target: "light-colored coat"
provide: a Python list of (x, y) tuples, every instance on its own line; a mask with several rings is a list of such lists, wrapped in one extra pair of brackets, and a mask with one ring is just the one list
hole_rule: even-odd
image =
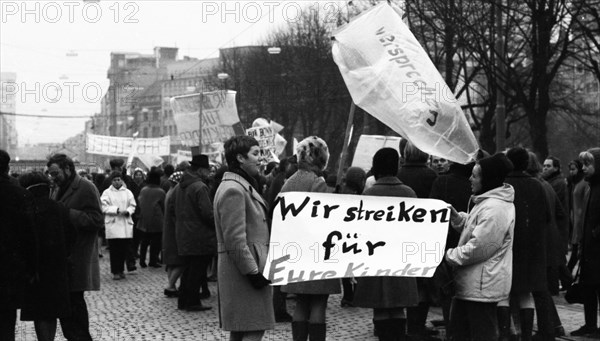
[[(101, 197), (102, 211), (105, 215), (104, 221), (106, 232), (106, 239), (120, 239), (133, 238), (133, 221), (132, 216), (136, 208), (136, 201), (131, 191), (124, 186), (122, 186), (118, 189), (111, 185), (109, 188), (104, 191)], [(123, 212), (128, 211), (130, 215), (126, 217), (118, 214), (117, 212)]]
[(498, 302), (508, 298), (511, 289), (512, 277), (512, 251), (514, 227), (515, 223), (514, 190), (509, 184), (504, 185), (471, 198), (475, 205), (470, 213), (460, 212), (458, 217), (452, 220), (452, 226), (461, 233), (458, 246), (447, 250), (446, 259), (450, 265), (455, 266), (456, 298), (469, 301), (486, 302)]
[(261, 289), (254, 289), (246, 275), (257, 271), (262, 273), (266, 263), (270, 235), (267, 223), (267, 207), (261, 196), (257, 192), (245, 179), (234, 173), (226, 172), (216, 193), (214, 204), (214, 215), (218, 246), (218, 279), (220, 314), (220, 319), (223, 329), (227, 331), (252, 331), (274, 329), (274, 314), (272, 300), (272, 288), (268, 286)]

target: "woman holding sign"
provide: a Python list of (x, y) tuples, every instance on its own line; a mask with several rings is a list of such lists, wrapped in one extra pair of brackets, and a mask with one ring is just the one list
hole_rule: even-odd
[(451, 305), (450, 320), (450, 328), (455, 340), (498, 340), (497, 303), (509, 297), (512, 281), (512, 251), (515, 221), (514, 190), (512, 186), (504, 183), (507, 174), (513, 169), (513, 165), (504, 154), (497, 154), (477, 161), (470, 178), (473, 195), (470, 200), (476, 205), (468, 213), (458, 212), (452, 207), (451, 226), (461, 233), (457, 248), (447, 249), (445, 257), (449, 264), (455, 268), (456, 293)]
[(259, 171), (259, 157), (260, 151), (257, 140), (249, 136), (234, 136), (224, 143), (225, 155), (229, 169), (224, 175), (215, 195), (214, 204), (214, 213), (218, 246), (218, 280), (220, 321), (223, 329), (231, 332), (230, 340), (261, 340), (266, 329), (273, 329), (275, 323), (270, 282), (262, 274), (266, 262), (270, 235), (267, 223), (267, 205), (259, 194), (257, 181), (255, 179)]
[[(306, 340), (309, 335), (311, 340), (325, 340), (326, 334), (326, 311), (329, 294), (341, 293), (340, 283), (339, 279), (329, 279), (289, 284), (281, 288), (283, 292), (297, 294), (297, 302), (293, 317), (292, 328), (293, 340)], [(305, 192), (314, 192), (327, 193), (328, 189), (325, 181), (320, 173), (324, 170), (327, 165), (329, 154), (327, 144), (320, 137), (312, 136), (306, 138), (298, 144), (296, 151), (298, 160), (298, 171), (287, 180), (282, 188), (281, 193), (294, 191)]]
[[(379, 340), (396, 340), (397, 337), (406, 336), (406, 317), (404, 307), (418, 306), (419, 300), (416, 278), (412, 277), (362, 277), (358, 279), (353, 305), (373, 309), (373, 319)], [(373, 186), (364, 191), (363, 195), (404, 197), (417, 198), (416, 193), (409, 187), (403, 184), (396, 176), (398, 172), (399, 156), (397, 150), (390, 148), (382, 148), (374, 155), (371, 170), (377, 182)]]

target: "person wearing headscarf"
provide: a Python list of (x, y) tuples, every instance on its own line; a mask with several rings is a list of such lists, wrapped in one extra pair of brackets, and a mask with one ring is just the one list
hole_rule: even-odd
[(257, 177), (260, 165), (260, 149), (257, 140), (249, 136), (235, 136), (226, 141), (224, 146), (228, 169), (223, 176), (221, 183), (216, 193), (214, 203), (214, 212), (218, 249), (218, 273), (219, 315), (222, 329), (230, 332), (230, 340), (261, 340), (266, 330), (273, 329), (275, 322), (270, 282), (262, 274), (266, 264), (269, 247), (270, 231), (267, 223), (268, 209), (267, 205), (259, 193)]
[[(293, 314), (292, 329), (294, 340), (306, 340), (309, 335), (311, 340), (326, 340), (326, 311), (329, 294), (336, 294), (341, 292), (339, 278), (296, 283), (292, 283), (282, 287), (282, 292), (297, 294), (297, 303)], [(298, 144), (297, 149), (298, 171), (287, 180), (282, 188), (281, 193), (290, 192), (309, 192), (328, 193), (328, 187), (321, 173), (326, 167), (329, 157), (328, 147), (324, 140), (316, 136), (311, 136), (306, 138)]]
[(579, 159), (570, 161), (569, 166), (568, 188), (570, 197), (569, 200), (570, 219), (572, 228), (571, 235), (571, 255), (567, 267), (571, 273), (578, 261), (577, 256), (583, 232), (583, 217), (584, 201), (586, 193), (589, 189), (589, 185), (587, 181), (584, 181), (583, 164)]
[(162, 243), (162, 260), (165, 265), (167, 270), (168, 284), (164, 291), (164, 295), (168, 297), (178, 297), (178, 292), (176, 285), (177, 281), (182, 275), (184, 268), (184, 262), (183, 257), (179, 256), (176, 240), (175, 205), (173, 198), (174, 189), (182, 180), (184, 171), (176, 171), (167, 179), (171, 183), (169, 191), (166, 194), (164, 202), (165, 207), (164, 212)]
[(513, 165), (503, 153), (479, 160), (472, 171), (471, 182), (473, 208), (468, 212), (458, 212), (452, 207), (451, 212), (451, 226), (461, 233), (457, 247), (448, 249), (445, 256), (446, 261), (455, 268), (456, 293), (451, 305), (450, 326), (455, 340), (498, 340), (497, 303), (509, 297), (512, 279), (512, 255), (513, 231), (515, 222), (514, 191), (512, 186), (504, 183), (507, 174), (513, 169)]

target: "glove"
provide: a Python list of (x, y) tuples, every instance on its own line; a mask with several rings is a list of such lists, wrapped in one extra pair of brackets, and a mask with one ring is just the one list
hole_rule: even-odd
[(267, 279), (260, 273), (255, 273), (257, 274), (248, 274), (246, 275), (250, 281), (252, 286), (256, 289), (260, 289), (272, 283), (271, 281)]

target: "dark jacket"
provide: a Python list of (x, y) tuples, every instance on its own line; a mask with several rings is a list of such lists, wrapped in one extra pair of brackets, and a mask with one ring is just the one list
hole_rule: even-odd
[(139, 229), (145, 232), (154, 233), (159, 233), (163, 231), (165, 200), (165, 193), (158, 185), (146, 185), (140, 192), (138, 199), (139, 210), (138, 225)]
[(418, 198), (429, 198), (434, 180), (437, 178), (437, 173), (424, 164), (406, 163), (400, 169), (397, 176), (403, 183), (415, 191)]
[(564, 253), (565, 251), (561, 242), (559, 227), (564, 226), (567, 218), (566, 214), (563, 210), (559, 200), (551, 186), (547, 181), (540, 179), (546, 194), (546, 201), (550, 215), (550, 219), (546, 225), (546, 263), (547, 267), (556, 267), (564, 262)]
[[(357, 279), (357, 284), (353, 304), (359, 307), (374, 308), (396, 308), (401, 307), (416, 306), (419, 301), (416, 279), (409, 277), (361, 277)], [(399, 180), (395, 177), (385, 177), (379, 179), (372, 187), (364, 191), (363, 195), (403, 197), (415, 198), (416, 194), (410, 187), (406, 186)]]
[(99, 194), (94, 184), (76, 174), (71, 182), (65, 185), (67, 187), (62, 196), (58, 197), (58, 189), (51, 194), (51, 198), (63, 204), (69, 209), (69, 219), (75, 230), (77, 237), (70, 251), (69, 262), (69, 273), (70, 291), (74, 292), (83, 291), (92, 291), (100, 289), (100, 281), (98, 249), (98, 232), (104, 225), (104, 215), (102, 214)]
[(162, 240), (162, 263), (168, 266), (184, 265), (184, 260), (179, 254), (177, 247), (176, 237), (175, 210), (174, 187), (165, 195), (165, 209)]
[(565, 178), (561, 173), (557, 171), (549, 175), (546, 179), (550, 184), (555, 192), (561, 204), (564, 211), (568, 211), (568, 197), (567, 182)]
[(539, 181), (522, 171), (516, 171), (510, 173), (506, 178), (505, 182), (513, 186), (515, 193), (514, 205), (516, 214), (514, 231), (513, 254), (513, 275), (511, 293), (518, 294), (546, 290), (546, 242), (547, 226), (550, 220), (550, 214), (546, 200), (544, 189)]
[(33, 206), (33, 199), (31, 194), (23, 188), (14, 184), (7, 176), (0, 175), (0, 275), (0, 311), (21, 308), (25, 284), (34, 278), (36, 267), (35, 263), (36, 255), (36, 249), (34, 233)]
[(197, 173), (193, 173), (189, 171), (184, 174), (181, 183), (174, 188), (176, 235), (177, 246), (179, 255), (186, 256), (209, 255), (216, 254), (217, 248), (216, 236), (212, 202), (210, 199), (208, 186), (204, 183)]
[(73, 226), (69, 221), (69, 213), (66, 207), (48, 198), (49, 192), (48, 187), (41, 186), (31, 189), (35, 197), (35, 230), (39, 246), (38, 269), (37, 280), (26, 287), (26, 293), (24, 305), (21, 314), (21, 320), (26, 321), (41, 319), (54, 319), (69, 316), (70, 310), (68, 275), (68, 258), (71, 247), (75, 241), (76, 235)]
[(586, 201), (583, 226), (583, 235), (581, 243), (582, 248), (581, 267), (581, 281), (586, 285), (596, 285), (600, 284), (600, 149), (596, 148), (589, 151), (594, 155), (595, 163), (595, 173), (591, 178), (586, 179), (590, 185), (590, 189), (586, 197)]

